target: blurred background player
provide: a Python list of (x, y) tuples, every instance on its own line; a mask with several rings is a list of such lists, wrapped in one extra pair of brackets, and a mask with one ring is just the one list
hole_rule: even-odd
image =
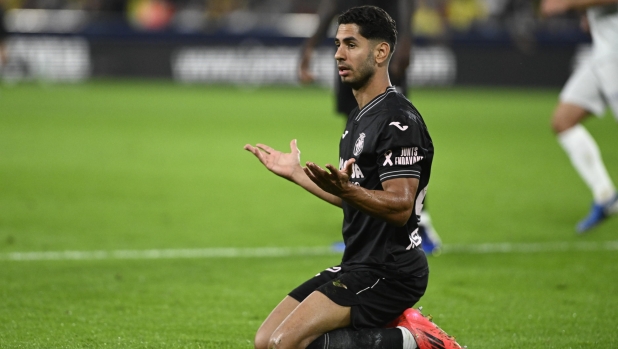
[(5, 12), (5, 7), (4, 0), (0, 0), (0, 78), (2, 77), (3, 67), (7, 64), (8, 60), (8, 56), (6, 47), (7, 45), (6, 40), (7, 42), (8, 33), (4, 22)]
[(545, 15), (556, 15), (571, 10), (586, 10), (585, 27), (589, 28), (592, 38), (592, 54), (589, 60), (580, 65), (568, 80), (560, 95), (560, 100), (553, 114), (552, 127), (557, 135), (560, 144), (566, 152), (575, 168), (592, 192), (594, 200), (589, 214), (577, 224), (576, 229), (580, 234), (587, 231), (618, 211), (618, 194), (602, 160), (598, 145), (581, 122), (592, 114), (602, 117), (608, 105), (618, 120), (618, 0), (544, 0), (541, 5), (542, 11)]
[[(412, 48), (412, 19), (416, 6), (416, 0), (322, 0), (318, 8), (319, 23), (315, 33), (303, 44), (298, 73), (299, 80), (305, 84), (314, 82), (314, 77), (311, 71), (311, 61), (314, 50), (327, 36), (333, 19), (339, 14), (350, 8), (365, 5), (377, 6), (383, 9), (396, 21), (399, 38), (398, 46), (393, 54), (389, 68), (389, 76), (393, 85), (400, 92), (408, 97), (408, 91), (406, 77), (408, 67), (410, 63), (410, 52)], [(431, 218), (426, 209), (427, 203), (425, 199), (425, 205), (421, 214), (419, 232), (422, 238), (422, 246), (424, 251), (429, 254), (439, 253), (442, 244), (439, 236), (433, 227)], [(350, 87), (344, 84), (337, 77), (336, 82), (336, 107), (338, 112), (347, 117), (358, 105)], [(336, 243), (334, 247), (338, 250), (343, 250), (343, 243)]]

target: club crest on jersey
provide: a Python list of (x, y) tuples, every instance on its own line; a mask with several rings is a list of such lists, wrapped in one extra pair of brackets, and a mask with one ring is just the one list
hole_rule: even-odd
[(365, 134), (364, 133), (360, 133), (359, 138), (356, 140), (353, 152), (354, 156), (356, 156), (360, 155), (363, 149), (364, 145)]

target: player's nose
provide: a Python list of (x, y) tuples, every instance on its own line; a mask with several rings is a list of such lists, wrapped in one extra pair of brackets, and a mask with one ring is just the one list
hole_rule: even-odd
[(345, 53), (344, 55), (343, 45), (342, 45), (338, 47), (335, 53), (334, 57), (336, 61), (341, 61), (345, 59)]

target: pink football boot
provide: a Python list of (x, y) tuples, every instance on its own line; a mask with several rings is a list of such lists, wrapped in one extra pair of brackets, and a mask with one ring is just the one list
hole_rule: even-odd
[(409, 330), (414, 337), (419, 349), (463, 349), (455, 340), (455, 338), (449, 335), (432, 322), (430, 318), (426, 317), (417, 309), (410, 308), (404, 311), (405, 312), (387, 326), (388, 327), (403, 327)]

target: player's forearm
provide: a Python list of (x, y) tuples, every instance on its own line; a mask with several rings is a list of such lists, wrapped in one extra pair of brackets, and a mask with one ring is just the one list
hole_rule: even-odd
[(614, 4), (618, 3), (618, 0), (564, 0), (568, 3), (569, 8), (579, 10), (585, 9), (592, 6), (601, 5)]
[(302, 170), (298, 171), (295, 171), (290, 180), (301, 187), (317, 197), (329, 203), (338, 207), (342, 207), (342, 200), (338, 197), (325, 191), (318, 186), (312, 181), (309, 178)]
[(389, 223), (399, 226), (405, 225), (411, 216), (413, 209), (413, 198), (409, 195), (403, 195), (382, 190), (370, 190), (357, 186), (351, 185), (349, 189), (345, 191), (341, 194), (341, 198), (354, 207), (374, 217), (385, 220)]
[(318, 10), (318, 25), (314, 33), (304, 44), (304, 50), (311, 50), (315, 47), (326, 37), (329, 26), (330, 26), (331, 20), (336, 13), (337, 6), (336, 1), (330, 0), (323, 0), (320, 4)]

